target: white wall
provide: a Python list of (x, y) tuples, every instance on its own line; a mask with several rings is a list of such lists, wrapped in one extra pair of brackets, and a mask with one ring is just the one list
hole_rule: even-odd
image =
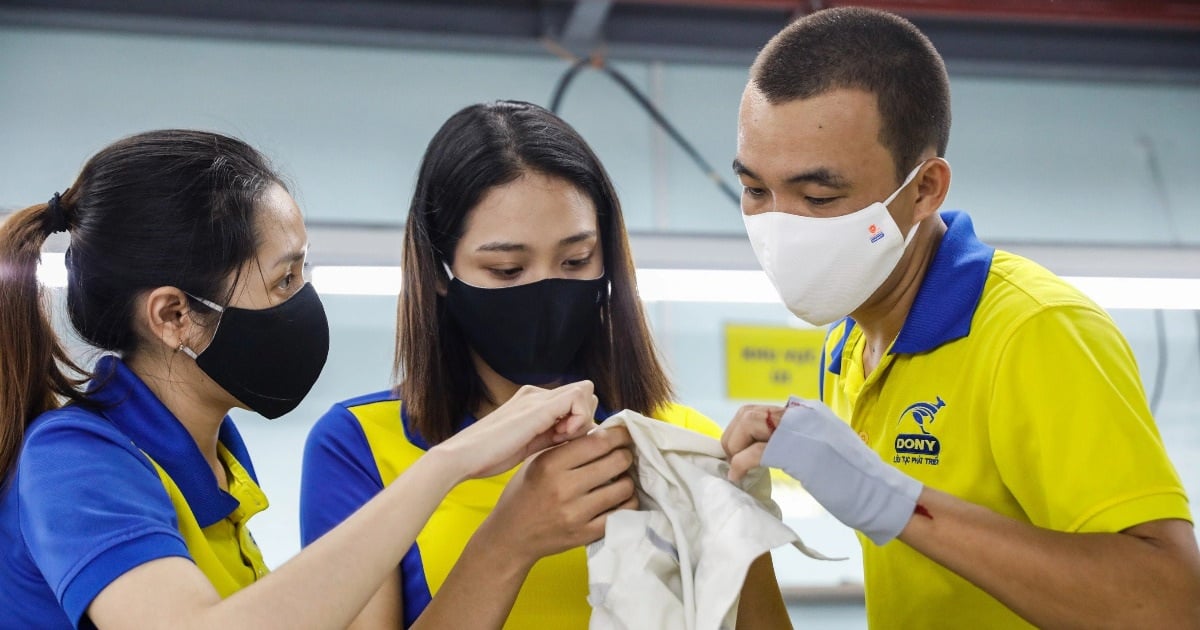
[[(0, 209), (40, 202), (67, 186), (88, 155), (119, 136), (146, 129), (171, 126), (210, 128), (239, 135), (268, 153), (289, 177), (310, 220), (399, 224), (424, 145), (446, 116), (472, 102), (505, 97), (545, 103), (565, 64), (555, 59), (220, 41), (0, 27)], [(1181, 244), (1200, 245), (1200, 86), (1080, 83), (952, 77), (955, 117), (949, 156), (956, 179), (947, 206), (971, 209), (982, 237), (1008, 241)], [(738, 233), (742, 228), (737, 211), (659, 132), (619, 89), (598, 73), (580, 75), (562, 109), (602, 157), (621, 194), (631, 230)], [(273, 507), (253, 524), (269, 563), (277, 566), (295, 552), (298, 466), (303, 439), (311, 422), (333, 401), (389, 385), (394, 299), (336, 296), (325, 299), (333, 327), (330, 363), (309, 400), (287, 417), (270, 423), (245, 414), (239, 417)], [(676, 379), (681, 399), (725, 423), (738, 405), (724, 398), (721, 325), (726, 321), (785, 323), (791, 318), (781, 306), (658, 304), (650, 308), (655, 331)], [(733, 155), (736, 106), (746, 71), (734, 67), (630, 64), (620, 66), (659, 100), (667, 114), (723, 173)], [(1193, 312), (1172, 312), (1166, 320), (1170, 359), (1159, 425), (1191, 494), (1200, 494), (1200, 437), (1195, 412), (1200, 400), (1200, 344)], [(826, 583), (861, 576), (854, 539), (826, 515), (794, 521), (803, 536), (830, 552), (855, 556), (849, 563), (822, 564), (785, 552), (776, 559), (781, 577), (788, 583)], [(1118, 312), (1113, 315), (1132, 341), (1149, 383), (1158, 357), (1151, 313)], [(1160, 166), (1162, 186), (1157, 186), (1149, 164)]]
[[(0, 193), (0, 208), (38, 202), (67, 185), (88, 155), (119, 136), (151, 128), (173, 126), (209, 128), (240, 135), (269, 154), (294, 181), (310, 219), (398, 224), (424, 147), (439, 124), (459, 107), (482, 100), (516, 98), (545, 103), (565, 63), (556, 59), (370, 49), (0, 28)], [(956, 178), (947, 206), (971, 209), (982, 235), (993, 239), (1131, 243), (1200, 243), (1200, 179), (1194, 176), (1200, 153), (1200, 86), (1079, 83), (952, 77), (955, 119), (949, 154)], [(639, 109), (604, 75), (584, 72), (576, 80), (561, 112), (591, 141), (618, 185), (632, 230), (664, 229), (687, 232), (740, 232), (737, 210), (672, 146), (665, 143)], [(666, 113), (722, 173), (733, 157), (736, 108), (746, 71), (738, 67), (628, 64), (619, 66), (660, 101)], [(1155, 188), (1147, 166), (1147, 151), (1156, 155), (1166, 188)]]

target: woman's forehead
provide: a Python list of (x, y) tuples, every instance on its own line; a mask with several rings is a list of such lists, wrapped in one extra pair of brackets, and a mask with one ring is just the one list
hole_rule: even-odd
[(509, 183), (489, 190), (468, 215), (464, 228), (462, 243), (472, 250), (487, 245), (505, 244), (532, 247), (560, 246), (566, 240), (580, 241), (580, 234), (598, 234), (596, 209), (589, 196), (577, 187), (563, 179), (531, 173)]

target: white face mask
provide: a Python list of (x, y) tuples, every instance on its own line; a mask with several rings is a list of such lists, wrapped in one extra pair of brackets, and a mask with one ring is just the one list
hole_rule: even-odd
[(785, 304), (797, 317), (815, 326), (821, 326), (837, 320), (856, 310), (879, 288), (895, 268), (916, 231), (916, 224), (903, 237), (886, 207), (912, 180), (924, 162), (910, 172), (898, 189), (886, 199), (851, 214), (829, 218), (806, 217), (775, 211), (743, 216), (749, 238), (758, 260)]

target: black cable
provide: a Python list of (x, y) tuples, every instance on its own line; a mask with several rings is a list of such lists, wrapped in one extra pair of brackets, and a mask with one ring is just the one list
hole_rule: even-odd
[[(740, 208), (740, 195), (716, 171), (695, 148), (666, 118), (650, 100), (624, 75), (607, 64), (598, 66), (624, 89), (634, 99), (659, 127), (663, 129), (692, 160), (721, 190), (732, 202)], [(587, 60), (578, 60), (560, 78), (550, 101), (550, 110), (557, 114), (566, 90), (581, 68), (592, 63)]]
[[(1170, 239), (1176, 244), (1180, 244), (1180, 231), (1176, 228), (1173, 211), (1160, 165), (1155, 144), (1148, 135), (1142, 135), (1137, 141), (1141, 148), (1151, 187), (1158, 198), (1158, 204), (1162, 212)], [(1164, 390), (1169, 348), (1166, 337), (1165, 322), (1165, 313), (1161, 310), (1155, 310), (1155, 322), (1158, 351), (1156, 375), (1150, 402), (1152, 414), (1156, 414)]]
[(586, 59), (580, 59), (571, 65), (560, 78), (556, 85), (551, 98), (549, 108), (551, 112), (558, 114), (562, 99), (568, 87), (583, 67), (590, 62)]
[(1167, 353), (1168, 349), (1164, 311), (1160, 309), (1154, 310), (1157, 345), (1157, 364), (1151, 397), (1149, 402), (1152, 415), (1156, 416), (1164, 390), (1168, 356)]

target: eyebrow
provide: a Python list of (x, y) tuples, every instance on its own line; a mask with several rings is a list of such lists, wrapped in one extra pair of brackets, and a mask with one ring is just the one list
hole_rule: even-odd
[(276, 260), (273, 266), (277, 267), (286, 263), (289, 265), (304, 260), (308, 249), (307, 243), (302, 249), (287, 253), (286, 253)]
[[(504, 242), (496, 241), (483, 244), (476, 249), (477, 252), (510, 252), (525, 251), (529, 249), (525, 244), (512, 242)], [(595, 230), (587, 230), (568, 237), (564, 238), (559, 241), (559, 247), (568, 246), (595, 238), (597, 234)]]
[(559, 246), (562, 247), (571, 245), (596, 238), (597, 234), (595, 230), (587, 230), (565, 238), (560, 240)]
[(735, 174), (747, 176), (754, 179), (760, 179), (757, 175), (737, 159), (735, 158), (732, 163), (732, 168)]
[(509, 242), (490, 242), (479, 246), (476, 251), (483, 252), (506, 252), (523, 251), (528, 249), (524, 244)]
[[(825, 167), (819, 167), (792, 175), (784, 181), (788, 184), (813, 183), (833, 188), (847, 188), (849, 184), (846, 179)], [(761, 181), (762, 178), (749, 169), (736, 158), (732, 165), (734, 172), (739, 175), (743, 175)]]

